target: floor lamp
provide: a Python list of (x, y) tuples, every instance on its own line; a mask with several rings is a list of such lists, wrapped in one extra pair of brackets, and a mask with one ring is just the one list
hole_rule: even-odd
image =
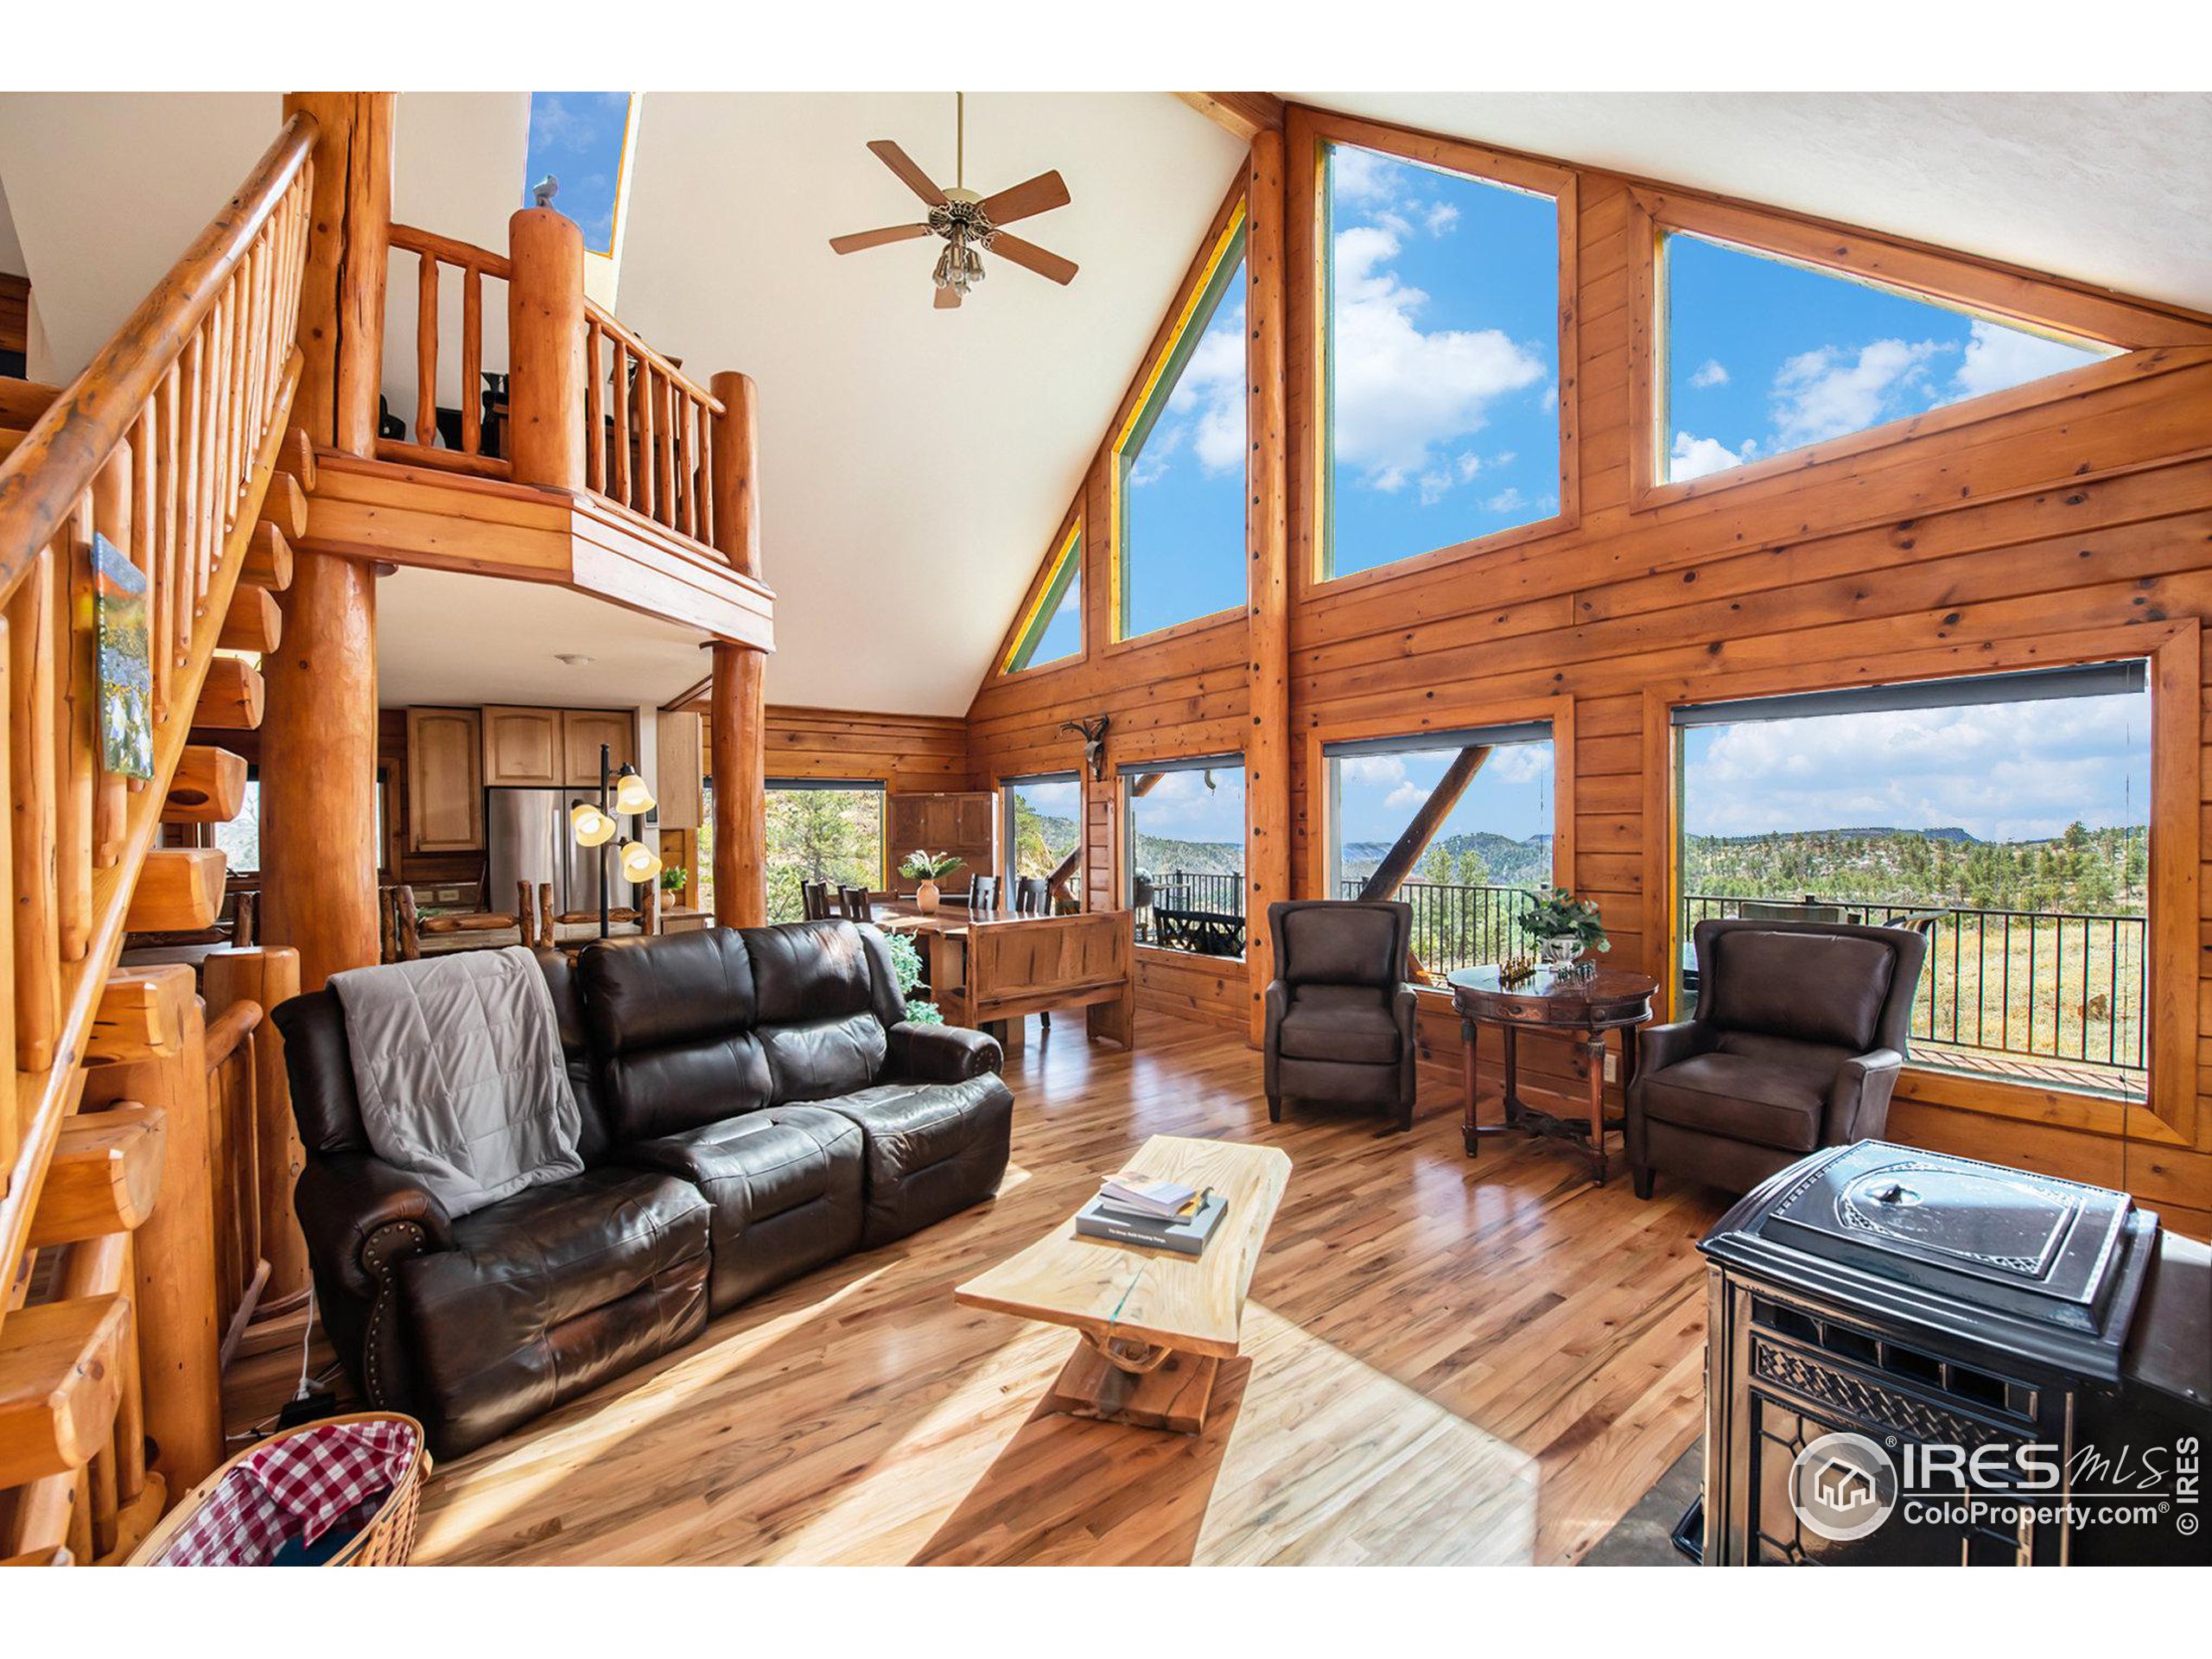
[[(611, 937), (607, 851), (620, 827), (620, 815), (635, 818), (632, 835), (619, 849), (620, 871), (632, 886), (658, 879), (663, 861), (643, 840), (645, 815), (652, 811), (658, 804), (640, 775), (627, 762), (617, 768), (612, 764), (610, 746), (601, 745), (598, 801), (576, 801), (571, 805), (571, 831), (578, 845), (598, 850), (601, 868), (600, 938)], [(642, 922), (644, 910), (633, 904)]]

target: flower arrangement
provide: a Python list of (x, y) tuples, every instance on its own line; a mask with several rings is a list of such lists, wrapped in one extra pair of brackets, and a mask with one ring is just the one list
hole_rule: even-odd
[(919, 849), (908, 855), (899, 866), (900, 874), (919, 880), (937, 881), (962, 866), (964, 861), (950, 853), (931, 853)]
[(912, 1024), (939, 1025), (944, 1023), (941, 1011), (931, 1002), (913, 998), (911, 994), (919, 983), (922, 969), (919, 950), (911, 937), (902, 932), (891, 932), (884, 935), (893, 964), (894, 977), (904, 1003), (905, 1018)]
[(1611, 944), (1601, 922), (1599, 906), (1593, 901), (1578, 899), (1567, 889), (1546, 887), (1530, 894), (1519, 922), (1524, 931), (1537, 940), (1547, 960), (1562, 963), (1585, 950), (1609, 951)]
[(664, 868), (658, 879), (661, 892), (672, 897), (682, 894), (688, 886), (690, 876), (688, 869), (682, 865), (671, 865)]

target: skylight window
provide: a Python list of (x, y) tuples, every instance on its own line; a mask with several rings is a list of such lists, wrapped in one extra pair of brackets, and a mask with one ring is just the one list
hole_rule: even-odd
[(1083, 650), (1082, 530), (1079, 523), (1067, 536), (1007, 658), (1004, 671), (1011, 673), (1077, 657)]
[(1557, 516), (1561, 512), (1559, 394), (1559, 210), (1554, 198), (1351, 145), (1333, 143), (1325, 149), (1327, 440), (1324, 576), (1344, 575)]
[(1119, 638), (1132, 638), (1243, 605), (1246, 597), (1245, 517), (1246, 454), (1243, 234), (1241, 213), (1219, 246), (1166, 353), (1117, 444), (1119, 496)]
[(1674, 482), (1705, 476), (2101, 361), (2117, 353), (2113, 346), (1977, 315), (1925, 297), (1690, 233), (1673, 232), (1662, 244), (1667, 337), (1661, 476)]
[(628, 156), (630, 127), (635, 94), (623, 92), (531, 92), (526, 153), (524, 191), (533, 191), (550, 174), (559, 181), (554, 207), (579, 224), (587, 251), (610, 257), (613, 253)]

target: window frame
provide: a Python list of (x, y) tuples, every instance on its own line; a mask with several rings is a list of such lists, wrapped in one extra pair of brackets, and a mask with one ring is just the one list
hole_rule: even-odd
[(1044, 784), (1073, 784), (1077, 790), (1076, 849), (1077, 874), (1070, 885), (1079, 895), (1085, 891), (1086, 867), (1084, 814), (1086, 803), (1084, 772), (1077, 768), (1011, 775), (999, 779), (1001, 831), (1008, 900), (1015, 874), (1014, 791), (1023, 786)]
[[(592, 247), (587, 239), (583, 250), (588, 260), (597, 260), (611, 272), (619, 272), (625, 237), (626, 211), (632, 179), (639, 111), (645, 93), (639, 90), (626, 92), (623, 135), (616, 160), (609, 246), (606, 251)], [(527, 164), (531, 126), (534, 123), (533, 100), (543, 92), (551, 92), (559, 89), (542, 89), (525, 92), (524, 175), (519, 191), (526, 198), (537, 181), (527, 175), (531, 170)], [(554, 205), (556, 212), (562, 212), (582, 229), (581, 221), (559, 207), (557, 194)]]
[[(1119, 906), (1134, 913), (1136, 835), (1134, 816), (1136, 799), (1129, 786), (1138, 775), (1149, 772), (1234, 772), (1243, 793), (1239, 857), (1249, 861), (1251, 826), (1249, 757), (1242, 751), (1204, 749), (1189, 753), (1174, 749), (1116, 761), (1111, 775), (1116, 798), (1119, 848), (1116, 880)], [(1244, 913), (1245, 948), (1236, 957), (1212, 957), (1142, 941), (1134, 942), (1133, 950), (1179, 961), (1237, 964), (1240, 969), (1252, 959), (1251, 916)], [(1244, 891), (1249, 893), (1249, 870), (1244, 871)]]
[[(1247, 595), (1232, 605), (1136, 634), (1128, 632), (1128, 602), (1127, 476), (1134, 460), (1129, 446), (1149, 437), (1180, 372), (1213, 317), (1230, 282), (1246, 258), (1247, 203), (1241, 181), (1209, 235), (1206, 256), (1179, 290), (1178, 310), (1147, 357), (1147, 369), (1128, 394), (1105, 455), (1110, 540), (1105, 562), (1108, 652), (1142, 647), (1243, 617), (1249, 607), (1249, 520), (1236, 552), (1241, 568), (1247, 569)], [(1249, 442), (1243, 493), (1249, 494), (1250, 467)]]
[(1080, 581), (1086, 555), (1085, 518), (1079, 511), (1065, 522), (1052, 544), (1055, 550), (1033, 577), (1007, 639), (997, 658), (996, 678), (1066, 669), (1085, 662), (1090, 656), (1089, 594), (1087, 589), (1080, 594), (1077, 610), (1077, 646), (1073, 652), (1039, 663), (1029, 659), (1065, 599), (1070, 585)]
[[(1382, 715), (1324, 721), (1309, 726), (1303, 734), (1303, 761), (1313, 817), (1294, 890), (1308, 895), (1327, 895), (1340, 838), (1339, 811), (1325, 749), (1333, 744), (1395, 739), (1411, 741), (1443, 733), (1541, 721), (1550, 726), (1553, 751), (1553, 883), (1559, 887), (1573, 888), (1576, 866), (1576, 817), (1574, 806), (1575, 698), (1565, 694), (1530, 698), (1479, 700), (1440, 698), (1410, 724), (1403, 715)], [(1423, 984), (1414, 987), (1418, 996), (1448, 1003), (1448, 989)], [(1606, 917), (1609, 932), (1624, 934), (1630, 931), (1624, 912)]]
[(765, 821), (766, 798), (776, 791), (874, 791), (880, 799), (879, 812), (879, 841), (876, 879), (870, 885), (870, 893), (879, 894), (889, 893), (890, 850), (888, 844), (888, 797), (892, 791), (889, 779), (857, 775), (844, 777), (813, 777), (772, 776), (764, 778), (762, 790), (764, 810), (763, 855), (763, 879), (766, 874), (766, 843)]
[[(2135, 1102), (1929, 1069), (1907, 1061), (1898, 1093), (1910, 1102), (2156, 1144), (2194, 1146), (2198, 1125), (2196, 1043), (2199, 860), (2201, 836), (2199, 757), (2202, 657), (2199, 621), (2190, 618), (2104, 627), (2050, 639), (1991, 640), (1963, 667), (1955, 652), (1940, 649), (1904, 654), (1881, 663), (1821, 663), (1680, 678), (1646, 686), (1643, 692), (1643, 936), (1663, 953), (1659, 964), (1678, 960), (1682, 781), (1672, 713), (1675, 707), (1858, 687), (1975, 678), (2034, 669), (2079, 666), (2125, 658), (2148, 659), (2152, 696), (2150, 833), (2145, 1015), (2148, 1026), (2146, 1099)], [(1659, 973), (1654, 1020), (1678, 1018), (1679, 974)]]
[[(1630, 509), (1644, 512), (1796, 474), (1827, 462), (1984, 422), (2179, 366), (2157, 348), (2209, 342), (2205, 328), (2155, 308), (2120, 301), (2061, 279), (1957, 257), (1906, 240), (1671, 189), (1630, 188), (1632, 308), (1629, 335)], [(2117, 356), (1695, 478), (1669, 481), (1665, 477), (1669, 327), (1662, 240), (1679, 232), (1844, 279), (1870, 283), (1904, 296), (2011, 326), (2056, 331), (2118, 349)]]
[[(1294, 434), (1305, 410), (1305, 452), (1293, 459), (1293, 601), (1357, 593), (1364, 588), (1427, 575), (1471, 558), (1573, 532), (1581, 523), (1580, 433), (1579, 175), (1574, 168), (1471, 143), (1299, 106), (1287, 115), (1289, 216), (1287, 256), (1291, 274), (1290, 376)], [(1559, 511), (1549, 517), (1408, 555), (1370, 569), (1342, 575), (1325, 575), (1333, 440), (1330, 423), (1328, 324), (1328, 217), (1323, 146), (1346, 144), (1554, 200), (1557, 215), (1558, 424)]]

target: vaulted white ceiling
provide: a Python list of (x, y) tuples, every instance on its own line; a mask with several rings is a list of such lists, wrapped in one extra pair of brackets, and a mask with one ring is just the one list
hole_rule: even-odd
[[(954, 171), (950, 94), (650, 94), (641, 108), (618, 311), (702, 378), (725, 367), (751, 372), (762, 391), (764, 561), (779, 598), (774, 701), (938, 714), (963, 710), (1243, 151), (1237, 143), (1166, 94), (976, 94), (969, 100), (968, 183), (986, 193), (1057, 166), (1074, 203), (1024, 225), (1023, 233), (1084, 267), (1067, 290), (1001, 262), (959, 312), (933, 312), (927, 275), (936, 244), (917, 240), (839, 259), (825, 245), (830, 235), (918, 219), (920, 205), (863, 147), (893, 137), (943, 183)], [(1321, 93), (1293, 94), (1318, 105), (1788, 207), (2210, 310), (2212, 302), (2212, 99), (2194, 95)], [(276, 130), (279, 99), (260, 94), (0, 95), (0, 185), (29, 270), (54, 374), (73, 374), (179, 252)], [(394, 211), (402, 220), (497, 248), (521, 190), (528, 100), (523, 93), (429, 93), (401, 99)], [(549, 613), (530, 628), (486, 628), (482, 605), (442, 602), (445, 581), (410, 573), (389, 615), (407, 629), (387, 678), (411, 700), (550, 696), (547, 634), (587, 620)], [(594, 701), (632, 701), (607, 675), (634, 677), (639, 702), (696, 675), (690, 640), (644, 628), (594, 674)], [(387, 382), (395, 410), (411, 409), (411, 284), (395, 280)]]

